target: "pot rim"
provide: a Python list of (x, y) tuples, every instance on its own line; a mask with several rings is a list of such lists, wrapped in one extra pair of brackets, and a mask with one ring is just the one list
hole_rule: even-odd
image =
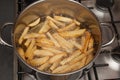
[[(35, 68), (30, 65), (25, 61), (23, 60), (21, 56), (20, 56), (18, 52), (15, 44), (14, 43), (15, 42), (14, 35), (11, 35), (13, 36), (12, 44), (13, 43), (14, 51), (18, 57), (26, 66), (35, 71), (38, 73), (41, 73), (46, 75), (59, 76), (63, 76), (72, 74), (82, 71), (88, 67), (89, 65), (93, 63), (98, 56), (100, 52), (100, 50), (102, 46), (102, 37), (101, 37), (100, 40), (101, 38), (100, 43), (98, 46), (98, 50), (97, 48), (96, 55), (93, 57), (95, 58), (88, 63), (88, 64), (77, 70), (70, 72), (57, 74), (45, 72), (43, 71), (41, 71)], [(72, 2), (73, 2), (73, 3), (81, 5), (83, 7), (92, 14), (98, 23), (98, 25), (100, 30), (100, 36), (103, 36), (102, 35), (102, 34), (101, 30), (102, 30), (100, 26), (99, 20), (98, 19), (94, 13), (89, 9), (85, 6), (80, 3), (73, 0), (67, 0)], [(35, 2), (26, 7), (20, 14), (20, 15), (17, 16), (16, 20), (17, 22), (17, 20), (19, 17), (20, 16), (28, 9), (32, 6), (37, 4), (38, 3), (45, 1), (47, 0), (39, 0)], [(16, 29), (14, 27), (12, 33), (14, 34), (14, 29)], [(15, 21), (15, 25), (13, 26), (15, 27), (16, 23)]]

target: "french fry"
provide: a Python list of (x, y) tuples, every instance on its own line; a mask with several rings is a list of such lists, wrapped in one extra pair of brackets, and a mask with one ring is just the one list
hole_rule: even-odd
[(30, 52), (27, 58), (25, 55), (26, 59), (26, 61), (29, 65), (30, 64), (30, 60), (33, 59), (33, 53), (36, 49), (38, 47), (34, 46), (31, 50), (31, 54)]
[(62, 53), (58, 54), (50, 58), (49, 62), (52, 63), (53, 63), (65, 56), (67, 56), (67, 54), (65, 53)]
[[(81, 60), (81, 63), (82, 67), (85, 66), (87, 58), (87, 56), (85, 57)], [(78, 69), (79, 69), (79, 68), (78, 67)]]
[(49, 58), (49, 56), (45, 56), (47, 57), (37, 58), (30, 60), (30, 64), (33, 66), (38, 66), (43, 64), (47, 62)]
[(77, 62), (72, 66), (71, 67), (71, 71), (73, 71), (81, 68), (82, 66), (83, 68), (82, 61), (79, 61)]
[(76, 31), (81, 29), (80, 28), (78, 25), (75, 29)]
[(36, 38), (42, 36), (38, 33), (29, 33), (31, 34), (26, 34), (24, 37), (24, 39)]
[(73, 21), (73, 19), (67, 17), (59, 16), (54, 16), (54, 19), (60, 21), (67, 23), (69, 23)]
[[(85, 35), (81, 36), (81, 43), (82, 47), (84, 47), (85, 43), (85, 36), (83, 36)], [(83, 48), (83, 49), (84, 49), (85, 48)]]
[(86, 58), (88, 57), (83, 58), (80, 62), (79, 60), (75, 65), (77, 66), (73, 67), (72, 66), (72, 71), (77, 70), (83, 67), (84, 65), (85, 67)]
[(26, 58), (31, 59), (33, 58), (33, 55), (32, 50), (35, 44), (35, 40), (33, 38), (30, 44), (26, 50), (25, 55)]
[(78, 25), (82, 24), (78, 21), (74, 19), (73, 21), (76, 25), (80, 26)]
[(45, 50), (47, 50), (53, 52), (55, 54), (63, 53), (64, 52), (57, 49), (53, 48), (55, 47), (51, 48), (53, 47), (48, 48), (46, 47), (41, 47)]
[(64, 27), (65, 25), (65, 24), (56, 20), (49, 16), (47, 16), (47, 19), (53, 21), (56, 25)]
[(82, 35), (81, 38), (81, 42), (80, 42), (82, 47), (81, 51), (84, 52), (84, 48), (85, 42), (85, 35)]
[(69, 68), (69, 65), (64, 65), (60, 66), (53, 70), (52, 73), (61, 73), (61, 71), (67, 69), (65, 68)]
[(66, 40), (57, 33), (56, 33), (54, 34), (53, 35), (53, 36), (59, 43), (64, 50), (65, 48), (65, 51), (70, 53), (71, 52), (73, 51), (73, 47), (74, 47), (70, 42)]
[(75, 63), (73, 64), (75, 65), (71, 64), (65, 64), (70, 66), (69, 67), (64, 69), (64, 70), (59, 71), (59, 73), (64, 73), (72, 71), (76, 69), (76, 67), (77, 69), (79, 65), (80, 67), (81, 62), (80, 61)]
[(39, 33), (43, 33), (47, 32), (50, 28), (50, 25), (49, 27), (48, 22), (50, 21), (46, 20), (43, 25), (41, 29), (40, 28)]
[(68, 31), (63, 32), (59, 32), (59, 35), (65, 38), (73, 38), (78, 37), (82, 35), (83, 35), (86, 30), (87, 29), (79, 29), (81, 30)]
[(82, 45), (78, 43), (74, 40), (69, 40), (74, 46), (80, 50), (82, 50)]
[(32, 27), (37, 25), (40, 21), (40, 18), (37, 19), (33, 22), (28, 25), (28, 26)]
[(58, 61), (54, 62), (50, 68), (50, 70), (54, 71), (53, 70), (60, 64), (57, 62)]
[(54, 29), (59, 29), (59, 27), (55, 25), (52, 21), (49, 21), (50, 28), (51, 27)]
[(36, 43), (36, 46), (41, 47), (53, 47), (53, 45), (42, 44), (40, 43)]
[(28, 47), (31, 41), (31, 39), (27, 39), (25, 43), (23, 44), (27, 47)]
[(67, 58), (63, 59), (60, 63), (62, 65), (66, 65), (64, 64), (68, 63), (75, 58), (81, 54), (80, 50), (76, 50), (78, 51), (73, 52), (73, 54)]
[(42, 71), (48, 68), (50, 65), (47, 61), (46, 63), (45, 63), (37, 68), (37, 69)]
[(20, 47), (18, 49), (19, 55), (23, 58), (21, 59), (25, 60), (25, 54), (24, 50)]
[(34, 57), (33, 54), (34, 51), (36, 51), (37, 47), (38, 46), (34, 46), (31, 51), (31, 56), (33, 56), (32, 59)]
[(85, 40), (83, 50), (83, 51), (85, 54), (88, 48), (89, 43), (91, 35), (87, 30), (85, 33)]
[(93, 58), (94, 57), (93, 54), (91, 54), (87, 56), (87, 61), (86, 59), (85, 65), (87, 65)]
[(88, 45), (88, 49), (93, 48), (94, 43), (94, 39), (91, 37)]
[(84, 58), (88, 55), (92, 53), (94, 49), (92, 48), (88, 50), (85, 54), (83, 53), (77, 57), (73, 59), (73, 60), (68, 63), (73, 64), (79, 61)]
[(31, 14), (26, 14), (25, 16), (21, 18), (21, 21), (27, 25), (31, 24), (33, 22), (39, 18), (40, 18), (38, 15), (34, 14), (29, 13)]
[(39, 57), (48, 56), (53, 56), (55, 54), (47, 50), (37, 50), (39, 49), (36, 50), (32, 53), (36, 56), (41, 56)]
[(54, 37), (48, 32), (47, 31), (47, 35), (54, 44), (56, 47), (60, 47), (59, 43), (58, 43)]
[(46, 38), (41, 38), (43, 39), (36, 39), (37, 44), (36, 42), (36, 44), (39, 46), (54, 46), (54, 43), (50, 40)]
[(25, 27), (25, 28), (18, 41), (19, 45), (20, 44), (23, 42), (23, 38), (27, 33), (29, 29), (29, 27)]
[(86, 58), (85, 60), (85, 58), (83, 59), (82, 60), (75, 63), (74, 62), (74, 66), (73, 64), (69, 64), (69, 67), (59, 72), (60, 73), (64, 73), (76, 70), (82, 68), (84, 66)]
[(62, 28), (58, 29), (59, 32), (71, 30), (75, 28), (76, 28), (76, 27), (75, 23), (72, 23)]
[(59, 73), (64, 73), (76, 70), (82, 68), (85, 64), (86, 58), (83, 58), (82, 60), (75, 63), (73, 64), (75, 65), (71, 64), (65, 64), (69, 66), (69, 67), (64, 69), (64, 70), (59, 71)]
[(46, 35), (44, 34), (39, 34), (41, 35), (37, 38), (46, 38)]

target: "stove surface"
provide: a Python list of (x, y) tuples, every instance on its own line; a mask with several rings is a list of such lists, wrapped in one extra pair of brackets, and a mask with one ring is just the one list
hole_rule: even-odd
[[(70, 79), (65, 79), (68, 80), (74, 80), (72, 79), (76, 80), (120, 80), (120, 63), (118, 63), (111, 57), (112, 51), (117, 45), (118, 47), (117, 39), (115, 39), (113, 43), (110, 45), (102, 48), (101, 51), (100, 55), (98, 57), (93, 64), (93, 66), (88, 73), (87, 73), (81, 78), (79, 78), (79, 73), (78, 74), (77, 73), (78, 77), (75, 79), (73, 77)], [(115, 33), (113, 25), (111, 22), (111, 17), (109, 12), (108, 9), (103, 11), (103, 10), (97, 8), (95, 4), (96, 0), (81, 0), (81, 1), (81, 3), (89, 8), (97, 17), (101, 25), (103, 37), (103, 44), (104, 44), (112, 39), (113, 34), (112, 31), (114, 32)], [(120, 34), (120, 27), (119, 29), (120, 23), (120, 15), (119, 17), (120, 11), (120, 0), (114, 0), (114, 4), (111, 8), (112, 13), (114, 18), (114, 22), (115, 24), (119, 34)], [(18, 62), (16, 56), (15, 59), (15, 66), (14, 64), (15, 73), (20, 72), (21, 75), (22, 73), (25, 74), (21, 76), (19, 75), (15, 75), (15, 80), (16, 80), (16, 77), (18, 78), (17, 80), (38, 80), (34, 78), (37, 76), (32, 75), (28, 75), (28, 73), (24, 73), (24, 70), (20, 71), (17, 70), (19, 70), (18, 68), (19, 67)], [(39, 80), (44, 80), (44, 79), (40, 79), (43, 77), (45, 78), (46, 79), (45, 80), (49, 80), (51, 79), (47, 79), (51, 76), (46, 76), (41, 74), (41, 76), (39, 76)], [(26, 3), (25, 6), (29, 4), (27, 3)], [(110, 28), (112, 28), (112, 30), (111, 32)], [(76, 1), (80, 1), (80, 0), (76, 0)], [(29, 0), (25, 0), (27, 1)], [(17, 66), (18, 64), (18, 67)]]
[[(13, 54), (13, 49), (2, 45), (0, 43), (0, 80), (13, 80), (13, 75), (14, 77), (13, 72), (13, 58), (14, 52)], [(7, 22), (13, 22), (15, 18), (14, 13), (15, 15), (15, 10), (14, 12), (15, 8), (15, 2), (14, 4), (15, 0), (7, 1), (9, 0), (1, 0), (0, 5), (0, 29), (2, 25)], [(5, 41), (6, 39), (9, 43), (11, 41), (9, 41), (11, 36), (8, 35), (12, 32), (9, 31), (12, 29), (8, 28), (10, 29), (6, 28), (8, 29), (4, 31), (5, 35), (3, 35), (7, 37), (5, 37)], [(11, 25), (10, 27), (12, 27)]]

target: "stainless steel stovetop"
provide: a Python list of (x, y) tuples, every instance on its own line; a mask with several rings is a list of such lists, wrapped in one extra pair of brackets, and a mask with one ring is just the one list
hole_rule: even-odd
[[(120, 63), (115, 61), (111, 56), (113, 48), (114, 49), (117, 45), (118, 47), (117, 39), (115, 39), (111, 45), (104, 47), (101, 49), (101, 53), (100, 54), (93, 64), (94, 64), (93, 66), (88, 73), (83, 76), (83, 77), (79, 79), (79, 77), (77, 78), (71, 75), (71, 79), (68, 80), (120, 80)], [(103, 36), (103, 44), (111, 40), (113, 35), (113, 34), (108, 27), (111, 27), (113, 31), (114, 32), (115, 32), (112, 24), (111, 23), (111, 18), (110, 14), (108, 10), (102, 10), (97, 8), (95, 4), (96, 0), (81, 0), (81, 3), (89, 8), (90, 8), (91, 12), (92, 10), (98, 18), (100, 23), (101, 23), (102, 30)], [(16, 56), (14, 56), (14, 80), (37, 80), (34, 75), (29, 75), (28, 73), (24, 73), (25, 70), (19, 67), (20, 66)], [(114, 4), (111, 8), (113, 15), (115, 24), (119, 34), (120, 34), (120, 0), (114, 0), (115, 3)], [(48, 78), (42, 79), (40, 78), (43, 77), (47, 77), (41, 74), (43, 76), (39, 77), (39, 80), (49, 80)], [(22, 2), (19, 1), (25, 1), (23, 0), (18, 0), (18, 4), (16, 4), (16, 6), (21, 7), (19, 6)], [(17, 7), (16, 11), (19, 11), (19, 12), (16, 12), (16, 14), (20, 12), (20, 9), (18, 8)], [(79, 76), (79, 73), (75, 74)], [(22, 7), (21, 10), (22, 10), (23, 7), (21, 6)], [(25, 5), (26, 4), (22, 5), (25, 6)], [(75, 0), (77, 1), (79, 0)]]

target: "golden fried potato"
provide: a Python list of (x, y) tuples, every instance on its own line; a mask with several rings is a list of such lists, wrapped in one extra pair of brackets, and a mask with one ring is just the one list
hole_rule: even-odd
[(76, 62), (75, 67), (72, 67), (72, 71), (77, 70), (85, 66), (85, 62), (87, 57), (85, 57), (80, 61)]
[(55, 14), (54, 19), (56, 20), (64, 22), (69, 23), (73, 21), (73, 19), (66, 17), (60, 16), (56, 16)]
[(40, 21), (40, 18), (37, 19), (29, 24), (27, 25), (31, 27), (32, 27), (37, 25)]
[(93, 48), (94, 44), (94, 40), (91, 36), (88, 46), (88, 49)]
[(64, 65), (60, 66), (53, 70), (52, 73), (61, 73), (61, 71), (67, 69), (65, 68), (69, 68), (69, 65)]
[(59, 29), (58, 25), (57, 27), (56, 25), (56, 23), (55, 25), (52, 21), (49, 21), (48, 25), (49, 24), (51, 28), (55, 29)]
[(76, 28), (77, 26), (76, 27), (75, 23), (72, 23), (62, 28), (58, 29), (59, 32), (66, 31), (68, 31)]
[(33, 52), (32, 51), (35, 45), (35, 40), (33, 38), (30, 44), (27, 48), (25, 53), (25, 57), (29, 59), (32, 59), (33, 57)]
[(31, 24), (32, 23), (38, 19), (41, 18), (37, 15), (33, 14), (29, 13), (31, 14), (26, 14), (26, 16), (25, 16), (20, 20), (27, 25)]
[(47, 50), (54, 53), (55, 54), (63, 53), (64, 52), (58, 49), (53, 47), (48, 48), (46, 47), (41, 47), (45, 50)]
[(57, 26), (61, 26), (64, 27), (65, 25), (65, 24), (61, 22), (56, 20), (53, 18), (49, 16), (47, 16), (47, 19), (53, 21)]
[(18, 41), (19, 45), (20, 44), (23, 42), (23, 38), (27, 33), (29, 29), (29, 27), (25, 27), (25, 28), (20, 37)]
[(46, 69), (50, 66), (50, 63), (47, 62), (37, 68), (38, 70), (42, 70), (42, 71)]
[(83, 35), (86, 30), (87, 29), (79, 29), (81, 30), (68, 31), (63, 32), (59, 32), (59, 35), (65, 38), (73, 38), (78, 37), (82, 35)]
[(54, 44), (56, 47), (60, 47), (60, 45), (54, 37), (48, 32), (47, 31), (47, 35)]
[(89, 54), (91, 55), (88, 55), (86, 61), (85, 65), (86, 65), (94, 58), (93, 54)]
[(53, 63), (65, 56), (67, 56), (67, 54), (65, 53), (62, 53), (58, 54), (50, 58), (49, 62), (52, 63)]
[(81, 53), (81, 52), (82, 51), (78, 50), (74, 52), (72, 52), (74, 53), (67, 58), (63, 59), (60, 63), (62, 65), (63, 65), (70, 62), (71, 61), (75, 58), (79, 56)]
[(18, 51), (23, 60), (25, 60), (25, 54), (24, 50), (20, 47), (19, 46)]
[(44, 46), (42, 47), (48, 46), (46, 47), (50, 46), (54, 46), (54, 43), (50, 40), (46, 38), (38, 39), (40, 38), (36, 39), (37, 44), (36, 42), (37, 46)]
[(57, 33), (53, 34), (53, 37), (56, 39), (63, 49), (65, 49), (66, 52), (71, 53), (73, 51), (73, 47), (74, 47), (70, 42), (66, 40)]
[(33, 39), (27, 39), (25, 43), (23, 44), (27, 47), (28, 47), (30, 43), (32, 40)]
[(49, 56), (45, 56), (47, 57), (37, 58), (30, 60), (30, 64), (33, 66), (39, 66), (47, 62), (49, 58)]
[(89, 43), (91, 35), (87, 30), (85, 33), (85, 40), (83, 48), (83, 52), (85, 52), (85, 54), (88, 48)]
[(83, 53), (77, 57), (73, 59), (73, 60), (68, 63), (73, 64), (79, 61), (84, 58), (88, 55), (92, 53), (94, 49), (92, 48), (88, 50), (85, 54)]
[(42, 50), (37, 49), (32, 53), (36, 56), (42, 57), (45, 56), (53, 56), (55, 54), (51, 52), (50, 51), (41, 49)]
[(59, 73), (64, 73), (72, 71), (76, 69), (78, 69), (79, 65), (80, 67), (81, 62), (79, 61), (73, 64), (68, 64), (64, 66), (68, 66), (67, 65), (70, 67), (64, 69), (64, 70), (59, 71)]
[(48, 26), (49, 20), (46, 20), (43, 25), (41, 29), (40, 28), (39, 33), (43, 33), (47, 32), (50, 28), (49, 24)]
[(42, 36), (38, 33), (29, 33), (31, 34), (26, 34), (24, 37), (24, 39), (36, 38)]
[(54, 62), (50, 68), (50, 70), (52, 70), (53, 71), (57, 66), (58, 68), (59, 62), (55, 61), (57, 62)]
[(69, 40), (74, 46), (80, 50), (82, 50), (82, 45), (78, 43), (74, 40)]
[(76, 25), (80, 26), (78, 25), (82, 24), (78, 21), (74, 19), (73, 21)]

